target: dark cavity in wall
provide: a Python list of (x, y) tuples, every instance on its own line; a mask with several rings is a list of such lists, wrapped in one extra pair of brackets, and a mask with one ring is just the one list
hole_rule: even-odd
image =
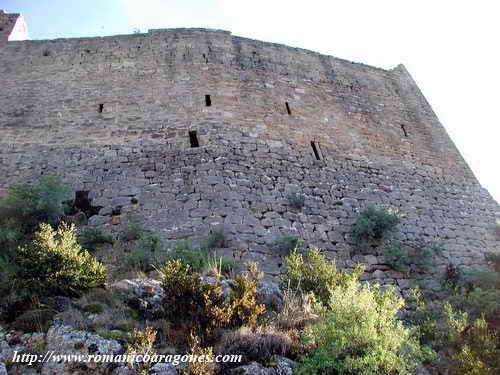
[(316, 160), (321, 160), (321, 156), (319, 150), (319, 143), (315, 142), (316, 141), (311, 141), (311, 146), (313, 150)]
[(190, 143), (191, 147), (199, 147), (199, 143), (196, 131), (189, 131), (189, 135)]
[(88, 196), (90, 191), (75, 191), (75, 198), (72, 205), (71, 210), (74, 213), (82, 212), (85, 213), (86, 217), (89, 218), (92, 216), (97, 215), (102, 207), (103, 206), (92, 206), (91, 201)]
[(285, 102), (285, 104), (288, 115), (291, 115), (291, 110), (288, 102)]
[(205, 95), (205, 103), (207, 107), (210, 107), (212, 105), (211, 100), (211, 99), (210, 95)]
[(101, 113), (103, 113), (104, 105), (105, 104), (99, 104), (98, 112)]

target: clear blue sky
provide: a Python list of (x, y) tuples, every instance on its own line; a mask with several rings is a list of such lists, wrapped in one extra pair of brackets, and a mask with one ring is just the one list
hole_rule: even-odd
[(499, 4), (494, 0), (452, 1), (421, 0), (413, 2), (397, 0), (254, 0), (250, 1), (228, 0), (2, 0), (0, 7), (9, 12), (21, 12), (26, 20), (31, 39), (50, 39), (64, 37), (100, 36), (132, 33), (136, 27), (144, 32), (152, 28), (189, 27), (205, 27), (229, 30), (236, 35), (299, 47), (388, 69), (402, 63), (407, 67), (450, 135), (482, 184), (500, 202), (500, 175), (498, 165), (500, 161), (500, 126), (498, 112), (498, 90), (500, 86), (498, 37), (500, 33)]

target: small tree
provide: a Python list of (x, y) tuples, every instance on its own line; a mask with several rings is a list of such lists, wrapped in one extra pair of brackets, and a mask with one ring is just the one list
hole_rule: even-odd
[(95, 259), (89, 252), (82, 250), (81, 245), (77, 242), (76, 233), (74, 225), (63, 224), (55, 230), (48, 224), (41, 224), (39, 231), (35, 233), (35, 237), (31, 243), (18, 247), (17, 258), (19, 266), (18, 280), (28, 288), (43, 295), (49, 294), (74, 296), (87, 289), (103, 285), (106, 280), (106, 268)]

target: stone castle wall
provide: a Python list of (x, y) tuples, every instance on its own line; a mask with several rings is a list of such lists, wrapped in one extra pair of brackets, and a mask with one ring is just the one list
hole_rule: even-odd
[[(446, 250), (428, 274), (415, 276), (426, 280), (432, 289), (448, 263), (464, 265), (483, 264), (483, 252), (500, 250), (495, 235), (495, 213), (500, 208), (490, 195), (480, 186), (404, 67), (383, 70), (304, 50), (236, 37), (225, 31), (198, 29), (169, 29), (125, 36), (10, 42), (0, 49), (0, 189), (4, 191), (14, 183), (34, 180), (42, 174), (58, 173), (77, 191), (88, 191), (93, 205), (103, 207), (90, 223), (114, 228), (130, 210), (137, 212), (167, 240), (204, 237), (212, 230), (223, 229), (236, 256), (255, 259), (270, 273), (277, 273), (283, 258), (270, 245), (282, 234), (300, 235), (310, 246), (319, 246), (346, 267), (360, 261), (369, 265), (366, 277), (407, 288), (406, 276), (389, 269), (380, 253), (361, 254), (350, 246), (349, 231), (361, 208), (373, 203), (401, 209), (407, 216), (399, 228), (400, 240), (442, 240)], [(306, 206), (299, 210), (290, 207), (286, 196), (292, 191), (306, 194)], [(200, 147), (191, 148), (189, 132), (195, 131)], [(206, 106), (206, 95), (210, 95), (211, 106)]]

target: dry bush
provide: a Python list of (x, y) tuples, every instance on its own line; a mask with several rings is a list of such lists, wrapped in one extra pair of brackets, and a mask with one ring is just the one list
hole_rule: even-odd
[(193, 272), (190, 266), (184, 264), (178, 259), (167, 262), (162, 271), (162, 286), (165, 292), (167, 319), (176, 326), (189, 325), (206, 339), (210, 340), (216, 329), (240, 326), (244, 324), (251, 325), (256, 325), (258, 319), (265, 311), (264, 305), (258, 304), (256, 299), (257, 279), (258, 272), (255, 267), (250, 267), (247, 274), (237, 276), (235, 286), (228, 300), (223, 297), (221, 282), (217, 282), (213, 284), (206, 283), (202, 281), (199, 273)]
[(187, 373), (190, 375), (211, 375), (215, 374), (216, 370), (216, 364), (214, 361), (214, 356), (212, 347), (202, 348), (200, 339), (196, 336), (191, 333), (189, 340), (190, 344), (190, 349), (187, 355), (197, 356), (199, 359), (202, 355), (205, 360), (200, 362), (196, 361), (189, 361), (187, 368)]
[[(152, 356), (156, 353), (154, 349), (154, 343), (156, 339), (156, 330), (150, 327), (147, 327), (143, 330), (134, 329), (130, 335), (128, 339), (128, 343), (127, 347), (126, 352), (129, 355), (135, 354), (148, 355)], [(132, 362), (128, 362), (128, 367), (136, 369), (139, 374), (147, 374), (147, 372), (152, 365), (152, 362), (142, 362), (138, 363)]]
[[(216, 353), (222, 355), (227, 354), (238, 355), (242, 355), (242, 362), (237, 364), (240, 365), (255, 361), (263, 363), (269, 362), (274, 355), (293, 357), (295, 350), (295, 343), (287, 334), (270, 326), (264, 327), (260, 326), (254, 329), (247, 327), (242, 327), (235, 331), (225, 333), (221, 338), (217, 346)], [(229, 363), (222, 366), (232, 366)]]
[(292, 330), (301, 330), (305, 327), (307, 323), (312, 322), (318, 319), (318, 315), (314, 314), (313, 309), (316, 303), (316, 299), (312, 293), (304, 293), (299, 290), (294, 290), (289, 287), (283, 292), (283, 302), (281, 310), (278, 313), (274, 321), (274, 325), (278, 328), (285, 331)]
[(25, 332), (43, 332), (47, 331), (51, 324), (55, 314), (54, 310), (47, 308), (40, 308), (26, 311), (17, 317), (13, 323), (13, 327), (18, 330)]

